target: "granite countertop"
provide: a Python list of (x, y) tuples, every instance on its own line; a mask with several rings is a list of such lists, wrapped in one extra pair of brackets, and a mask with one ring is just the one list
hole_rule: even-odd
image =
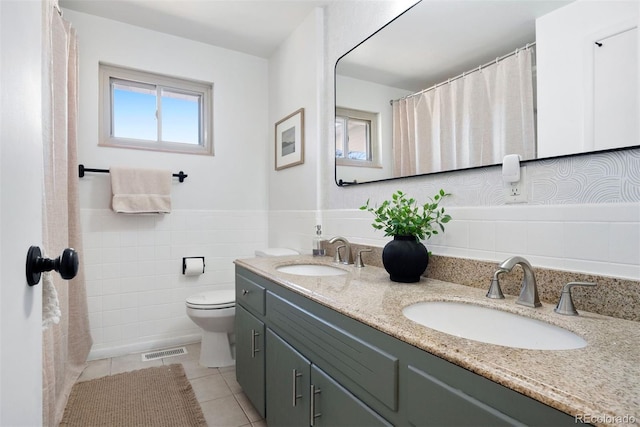
[[(535, 309), (515, 304), (516, 297), (507, 295), (503, 301), (485, 298), (486, 290), (425, 278), (414, 284), (403, 284), (390, 281), (385, 269), (370, 266), (360, 269), (350, 266), (333, 264), (330, 257), (301, 256), (242, 259), (234, 261), (237, 265), (248, 269), (286, 288), (403, 341), (571, 415), (596, 425), (637, 425), (640, 421), (640, 322), (625, 320), (582, 311), (579, 316), (564, 316), (553, 313), (554, 306), (547, 304)], [(473, 303), (531, 317), (562, 327), (579, 335), (589, 344), (581, 349), (553, 351), (521, 349), (482, 343), (443, 333), (423, 326), (404, 317), (402, 311), (404, 307), (417, 302), (443, 300)], [(317, 277), (287, 274), (275, 270), (279, 266), (291, 264), (327, 264), (347, 270), (346, 275)]]

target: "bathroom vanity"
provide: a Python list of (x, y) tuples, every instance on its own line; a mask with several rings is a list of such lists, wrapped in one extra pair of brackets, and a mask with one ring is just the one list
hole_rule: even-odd
[[(424, 278), (419, 284), (391, 283), (385, 270), (375, 267), (335, 266), (328, 257), (295, 256), (236, 260), (236, 376), (246, 395), (270, 426), (291, 425), (367, 425), (576, 425), (576, 420), (596, 424), (624, 424), (623, 416), (638, 418), (640, 359), (638, 323), (584, 312), (578, 317), (558, 316), (548, 304), (538, 309), (516, 306), (514, 296), (500, 301), (486, 299), (482, 290)], [(453, 336), (419, 325), (403, 316), (402, 308), (417, 302), (445, 300), (482, 304), (502, 310), (532, 316), (572, 331), (587, 340), (587, 347), (571, 350), (531, 350), (492, 345)], [(345, 274), (321, 276), (288, 273), (277, 268), (294, 264), (315, 264), (343, 268)]]

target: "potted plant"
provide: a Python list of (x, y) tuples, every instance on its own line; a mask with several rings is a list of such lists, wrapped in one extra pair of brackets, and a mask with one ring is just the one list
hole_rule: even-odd
[(398, 190), (392, 196), (392, 200), (386, 200), (378, 207), (372, 207), (369, 200), (359, 209), (371, 212), (375, 217), (372, 226), (378, 230), (384, 230), (386, 236), (393, 236), (394, 239), (385, 245), (382, 256), (383, 264), (389, 274), (392, 281), (407, 283), (419, 282), (421, 276), (427, 268), (429, 253), (421, 240), (426, 240), (444, 230), (444, 225), (451, 220), (451, 216), (445, 213), (445, 209), (439, 205), (443, 198), (450, 195), (441, 189), (436, 195), (423, 205), (418, 205), (415, 199)]

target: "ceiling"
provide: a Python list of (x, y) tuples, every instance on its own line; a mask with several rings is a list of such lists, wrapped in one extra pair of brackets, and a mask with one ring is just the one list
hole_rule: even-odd
[(265, 58), (270, 57), (280, 44), (296, 29), (315, 7), (327, 4), (329, 0), (92, 0), (59, 0), (61, 7), (114, 20), (149, 29)]
[[(412, 89), (445, 79), (474, 67), (523, 45), (535, 39), (535, 18), (564, 5), (573, 0), (423, 0), (339, 62), (339, 73), (400, 88)], [(62, 7), (189, 39), (269, 59), (276, 50), (316, 7), (323, 6), (335, 1), (358, 1), (365, 2), (374, 0), (58, 0)], [(392, 36), (378, 37), (377, 34), (388, 34), (393, 27)]]
[(535, 19), (567, 4), (574, 0), (423, 0), (342, 58), (336, 68), (338, 74), (378, 83), (388, 86), (410, 90), (420, 90), (466, 72), (535, 41)]

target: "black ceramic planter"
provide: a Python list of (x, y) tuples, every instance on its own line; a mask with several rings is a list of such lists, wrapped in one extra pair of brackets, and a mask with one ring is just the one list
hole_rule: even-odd
[(386, 270), (390, 275), (390, 280), (397, 282), (408, 283), (418, 282), (426, 269), (428, 264), (428, 252), (425, 246), (413, 236), (394, 236), (394, 239), (386, 244), (383, 250), (382, 257), (383, 264)]

